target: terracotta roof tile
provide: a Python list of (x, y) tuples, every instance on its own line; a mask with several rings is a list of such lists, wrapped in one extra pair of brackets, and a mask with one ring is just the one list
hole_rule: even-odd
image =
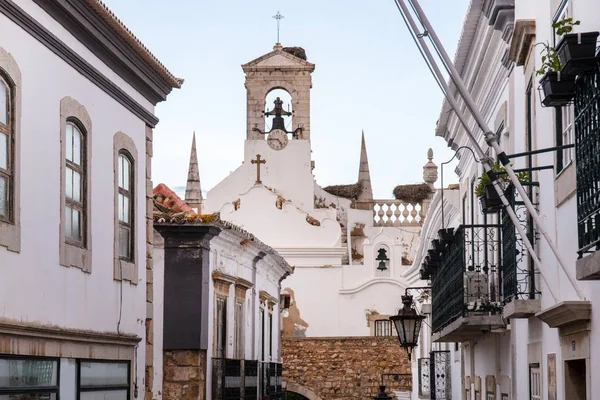
[(139, 55), (144, 59), (149, 66), (174, 88), (180, 88), (184, 81), (183, 79), (175, 77), (150, 51), (125, 25), (101, 0), (85, 0), (94, 10), (118, 35), (122, 37), (129, 46)]

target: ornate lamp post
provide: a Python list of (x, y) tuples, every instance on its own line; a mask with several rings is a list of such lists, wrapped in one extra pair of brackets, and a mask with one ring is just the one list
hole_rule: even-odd
[(422, 322), (426, 317), (418, 313), (413, 306), (413, 296), (406, 294), (402, 296), (402, 302), (404, 307), (399, 310), (397, 315), (389, 318), (394, 324), (397, 332), (401, 347), (403, 347), (407, 350), (409, 362), (410, 361), (413, 348), (417, 346)]
[(376, 397), (371, 398), (374, 400), (391, 400), (392, 398), (388, 396), (387, 395), (385, 392), (386, 386), (383, 386), (383, 385), (379, 387), (379, 392)]

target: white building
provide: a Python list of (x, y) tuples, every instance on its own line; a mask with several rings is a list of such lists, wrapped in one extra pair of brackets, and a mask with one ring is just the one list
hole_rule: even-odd
[[(468, 11), (455, 59), (455, 64), (488, 124), (497, 134), (515, 169), (530, 170), (531, 178), (525, 186), (561, 256), (567, 262), (563, 271), (547, 242), (529, 218), (521, 199), (513, 196), (515, 212), (532, 239), (541, 267), (536, 269), (506, 212), (483, 214), (475, 191), (482, 168), (468, 150), (458, 148), (470, 145), (463, 129), (445, 101), (436, 131), (461, 155), (457, 170), (460, 180), (460, 190), (445, 191), (445, 221), (429, 219), (422, 236), (435, 237), (440, 228), (454, 228), (455, 238), (445, 243), (424, 243), (431, 252), (421, 252), (425, 277), (431, 277), (433, 306), (429, 318), (431, 329), (423, 327), (420, 358), (412, 365), (415, 377), (414, 398), (513, 399), (593, 399), (600, 391), (600, 383), (591, 379), (600, 362), (598, 322), (590, 316), (600, 302), (596, 282), (600, 265), (597, 258), (597, 186), (598, 167), (594, 157), (599, 140), (597, 104), (600, 97), (595, 80), (598, 76), (597, 63), (594, 59), (595, 35), (592, 40), (591, 55), (562, 65), (562, 81), (578, 81), (562, 99), (569, 104), (544, 107), (549, 100), (539, 82), (543, 77), (535, 72), (542, 66), (540, 41), (558, 47), (561, 37), (553, 31), (552, 24), (570, 16), (581, 21), (572, 32), (580, 33), (600, 30), (600, 19), (596, 2), (589, 0), (484, 1), (473, 0)], [(481, 131), (469, 115), (468, 120), (482, 147), (487, 150)], [(442, 203), (437, 194), (433, 201), (429, 216), (441, 214)], [(578, 66), (590, 66), (588, 71), (574, 70)]]
[[(284, 320), (284, 335), (316, 337), (329, 336), (360, 336), (373, 334), (374, 325), (369, 321), (392, 315), (400, 305), (400, 294), (408, 285), (407, 277), (418, 273), (418, 268), (411, 265), (419, 240), (419, 231), (427, 210), (437, 169), (430, 159), (424, 170), (427, 184), (408, 186), (403, 193), (415, 191), (419, 196), (411, 202), (394, 199), (373, 200), (364, 135), (362, 140), (358, 180), (355, 184), (321, 188), (316, 182), (312, 172), (315, 161), (311, 157), (311, 135), (323, 134), (310, 131), (310, 104), (311, 74), (316, 66), (308, 62), (303, 49), (276, 44), (272, 51), (242, 66), (246, 75), (247, 105), (247, 130), (244, 145), (244, 163), (209, 191), (202, 204), (204, 212), (219, 212), (223, 218), (253, 233), (271, 246), (296, 268), (296, 273), (285, 281), (283, 290), (291, 295), (290, 316)], [(385, 329), (392, 334), (387, 320)]]
[(52, 399), (89, 399), (104, 395), (117, 400), (143, 397), (146, 378), (152, 375), (152, 363), (146, 363), (145, 352), (153, 348), (146, 340), (146, 326), (153, 317), (146, 312), (153, 299), (146, 296), (147, 283), (152, 289), (151, 263), (147, 263), (146, 204), (146, 187), (151, 178), (152, 130), (158, 121), (153, 107), (181, 84), (99, 0), (59, 2), (21, 0), (0, 2), (0, 277), (0, 398), (41, 396)]
[[(228, 222), (221, 220), (218, 214), (197, 214), (172, 191), (160, 184), (155, 190), (155, 228), (162, 236), (156, 235), (154, 253), (155, 278), (154, 295), (157, 300), (154, 304), (155, 326), (154, 340), (161, 344), (155, 347), (154, 362), (156, 369), (155, 397), (167, 399), (189, 399), (260, 398), (269, 395), (279, 399), (282, 394), (280, 344), (281, 319), (280, 290), (281, 281), (292, 272), (292, 268), (277, 252), (250, 233)], [(190, 171), (196, 171), (194, 147)]]

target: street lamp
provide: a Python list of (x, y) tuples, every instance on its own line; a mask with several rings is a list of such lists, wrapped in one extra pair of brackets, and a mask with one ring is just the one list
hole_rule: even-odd
[(379, 392), (376, 397), (371, 398), (374, 400), (391, 400), (392, 398), (388, 396), (387, 395), (385, 392), (386, 386), (381, 385), (379, 388)]
[(404, 307), (399, 310), (397, 315), (389, 318), (394, 324), (397, 332), (401, 347), (406, 348), (410, 362), (413, 348), (417, 346), (422, 321), (427, 317), (419, 314), (413, 307), (413, 296), (406, 294), (402, 296), (402, 302)]

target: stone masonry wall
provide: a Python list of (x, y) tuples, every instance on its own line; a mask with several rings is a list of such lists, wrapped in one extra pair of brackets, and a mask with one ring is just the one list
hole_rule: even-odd
[(397, 380), (390, 376), (383, 377), (389, 395), (390, 390), (411, 390), (412, 382), (410, 364), (405, 350), (401, 348), (396, 337), (329, 337), (325, 338), (282, 338), (283, 380), (289, 386), (302, 387), (322, 398), (330, 400), (370, 399), (377, 395), (381, 379), (381, 374), (407, 374), (399, 376)]
[(174, 351), (164, 351), (164, 358), (163, 395), (163, 400), (204, 400), (206, 397), (205, 391), (206, 385), (206, 351), (196, 350), (176, 350)]

